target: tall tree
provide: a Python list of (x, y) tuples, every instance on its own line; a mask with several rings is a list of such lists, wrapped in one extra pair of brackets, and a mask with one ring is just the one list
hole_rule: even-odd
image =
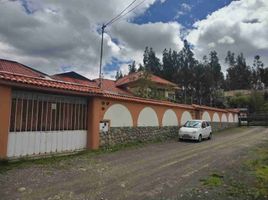
[(145, 70), (148, 72), (152, 73), (156, 75), (161, 75), (161, 65), (159, 57), (158, 59), (153, 49), (151, 48), (146, 47), (144, 52), (144, 56), (143, 61)]
[(141, 71), (145, 71), (144, 66), (141, 64), (139, 64), (139, 67), (137, 71), (140, 72)]
[(219, 62), (219, 57), (218, 59), (217, 52), (215, 51), (211, 51), (210, 54), (209, 64), (211, 71), (213, 79), (212, 82), (212, 87), (215, 89), (217, 89), (221, 87), (223, 83), (224, 77), (222, 72), (221, 71), (221, 66)]
[(117, 71), (115, 77), (116, 81), (117, 80), (123, 77), (122, 71), (120, 69), (118, 70)]
[(128, 65), (129, 69), (129, 74), (134, 73), (137, 71), (136, 66), (136, 64), (134, 60), (132, 63)]
[(191, 49), (190, 45), (187, 40), (184, 40), (184, 46), (183, 48), (178, 55), (179, 62), (181, 66), (180, 73), (179, 71), (180, 82), (179, 80), (180, 85), (182, 85), (186, 91), (185, 90), (185, 94), (192, 97), (193, 93), (195, 92), (193, 89), (193, 75), (195, 66), (199, 63), (197, 61), (194, 57), (194, 54)]
[(247, 66), (246, 61), (246, 60), (241, 52), (234, 60), (234, 53), (229, 54), (229, 51), (226, 58), (227, 65), (228, 63), (230, 66), (227, 70), (227, 74), (228, 88), (232, 90), (243, 89), (250, 89), (251, 85), (251, 72), (249, 66)]
[(253, 88), (256, 89), (263, 89), (263, 87), (268, 85), (268, 77), (266, 73), (267, 69), (264, 68), (264, 64), (263, 63), (260, 59), (260, 56), (258, 55), (257, 54), (254, 58), (252, 70), (252, 76)]
[(163, 78), (164, 78), (168, 80), (173, 81), (175, 63), (176, 56), (175, 58), (171, 49), (169, 49), (169, 52), (166, 48), (163, 52), (162, 63), (163, 61), (163, 72), (162, 74)]

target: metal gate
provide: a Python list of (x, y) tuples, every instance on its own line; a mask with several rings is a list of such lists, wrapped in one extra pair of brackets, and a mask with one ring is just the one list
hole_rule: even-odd
[(29, 156), (34, 155), (56, 153), (83, 149), (86, 147), (87, 135), (87, 102), (86, 98), (67, 96), (55, 95), (31, 92), (19, 91), (13, 91), (12, 96), (12, 102), (10, 122), (10, 130), (8, 140), (8, 157), (12, 157)]
[(268, 113), (251, 113), (253, 114), (249, 114), (247, 118), (248, 124), (250, 126), (268, 126)]

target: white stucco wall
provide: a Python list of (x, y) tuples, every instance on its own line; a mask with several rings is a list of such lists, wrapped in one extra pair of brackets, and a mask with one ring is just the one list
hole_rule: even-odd
[(220, 122), (220, 118), (218, 113), (216, 111), (213, 115), (213, 122)]
[(110, 126), (113, 127), (132, 127), (133, 125), (133, 120), (131, 114), (128, 109), (124, 105), (120, 104), (115, 104), (108, 108), (109, 109), (105, 112), (103, 120), (110, 120)]
[(233, 123), (234, 122), (233, 115), (234, 114), (229, 113), (228, 120), (228, 122)]
[(234, 121), (234, 122), (238, 123), (239, 119), (238, 121), (238, 114), (235, 114)]
[(175, 112), (171, 109), (169, 109), (165, 111), (162, 121), (162, 126), (176, 126), (180, 125), (178, 123), (178, 119)]
[(192, 116), (191, 116), (190, 112), (186, 111), (184, 111), (181, 117), (181, 125), (184, 125), (187, 121), (192, 120)]
[(226, 114), (222, 114), (221, 121), (222, 122), (228, 122)]
[(142, 127), (151, 126), (159, 126), (158, 118), (156, 112), (150, 107), (145, 107), (140, 113), (138, 119), (138, 126)]
[(202, 120), (211, 121), (211, 118), (208, 112), (204, 112), (202, 115)]

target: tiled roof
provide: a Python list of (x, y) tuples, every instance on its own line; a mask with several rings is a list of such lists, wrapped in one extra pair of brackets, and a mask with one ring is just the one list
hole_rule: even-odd
[(38, 78), (47, 76), (47, 75), (43, 73), (26, 66), (17, 62), (13, 61), (6, 60), (2, 59), (0, 59), (0, 72), (8, 72), (14, 74), (19, 74), (34, 77)]
[(201, 105), (192, 104), (192, 106), (196, 109), (210, 110), (224, 112), (238, 112), (238, 110), (236, 109), (224, 109), (212, 107)]
[[(116, 85), (119, 86), (125, 85), (136, 81), (141, 78), (144, 78), (144, 72), (136, 72), (125, 76), (122, 78), (116, 81)], [(153, 82), (164, 85), (168, 85), (170, 86), (177, 87), (177, 85), (176, 84), (162, 78), (154, 75), (153, 74), (149, 74), (148, 78)]]
[(99, 96), (112, 99), (118, 100), (122, 100), (134, 102), (139, 103), (146, 103), (154, 105), (157, 105), (168, 106), (181, 108), (194, 110), (194, 107), (190, 105), (185, 104), (181, 104), (175, 103), (168, 101), (164, 101), (152, 99), (147, 99), (139, 97), (134, 96), (122, 95), (112, 93), (108, 92), (105, 92), (101, 94), (92, 94), (92, 96)]
[[(132, 96), (134, 95), (130, 92), (126, 90), (120, 88), (116, 86), (116, 82), (113, 80), (106, 79), (102, 79), (102, 88), (103, 90), (111, 93), (120, 94)], [(95, 81), (98, 86), (100, 82), (100, 80), (99, 79), (97, 79), (93, 80)]]
[[(104, 79), (103, 84), (103, 90), (97, 87), (73, 82), (69, 81), (55, 80), (44, 74), (18, 63), (10, 61), (2, 60), (0, 58), (0, 82), (7, 84), (19, 86), (29, 88), (35, 88), (58, 89), (63, 92), (72, 91), (82, 93), (88, 96), (96, 96), (108, 98), (112, 99), (129, 101), (133, 102), (142, 103), (146, 103), (154, 105), (158, 105), (175, 107), (193, 110), (197, 108), (203, 108), (217, 111), (216, 110), (224, 112), (236, 112), (236, 110), (227, 110), (209, 107), (203, 106), (193, 105), (189, 105), (173, 103), (168, 101), (163, 101), (151, 99), (146, 99), (138, 97), (132, 96), (124, 91), (116, 87), (115, 81)], [(94, 81), (98, 84), (98, 79)]]
[[(58, 74), (51, 76), (51, 78), (62, 81), (66, 82), (79, 84), (86, 85), (93, 87), (97, 87), (97, 85), (95, 81), (92, 81), (84, 77), (83, 77), (75, 72), (70, 72), (68, 73)], [(73, 76), (72, 78), (71, 73), (75, 73), (77, 75), (81, 76), (82, 78)]]
[(102, 93), (99, 88), (87, 86), (85, 85), (71, 83), (45, 78), (40, 78), (34, 77), (18, 74), (16, 74), (8, 72), (1, 72), (0, 70), (0, 79), (11, 82), (16, 83), (24, 84), (24, 85), (29, 87), (34, 86), (42, 87), (46, 88), (50, 88), (67, 90), (79, 92), (94, 93)]

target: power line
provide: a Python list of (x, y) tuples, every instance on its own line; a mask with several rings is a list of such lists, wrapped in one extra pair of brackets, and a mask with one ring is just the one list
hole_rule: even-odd
[(135, 6), (129, 10), (128, 9), (138, 0), (133, 0), (130, 4), (117, 15), (105, 24), (103, 24), (101, 30), (102, 30), (101, 35), (101, 47), (100, 58), (99, 75), (99, 87), (102, 88), (102, 65), (103, 49), (103, 38), (105, 29), (107, 26), (112, 24), (120, 19), (134, 10), (138, 7), (147, 0), (144, 0), (139, 3)]
[(113, 21), (117, 20), (126, 10), (134, 4), (137, 0), (132, 1), (125, 9), (124, 9), (116, 16), (110, 20), (110, 21), (105, 24), (105, 26), (107, 26), (112, 23), (113, 23)]
[(113, 23), (122, 18), (134, 10), (146, 1), (147, 0), (144, 0), (142, 1), (134, 7), (127, 12), (122, 15), (115, 20), (110, 23), (109, 25)]

